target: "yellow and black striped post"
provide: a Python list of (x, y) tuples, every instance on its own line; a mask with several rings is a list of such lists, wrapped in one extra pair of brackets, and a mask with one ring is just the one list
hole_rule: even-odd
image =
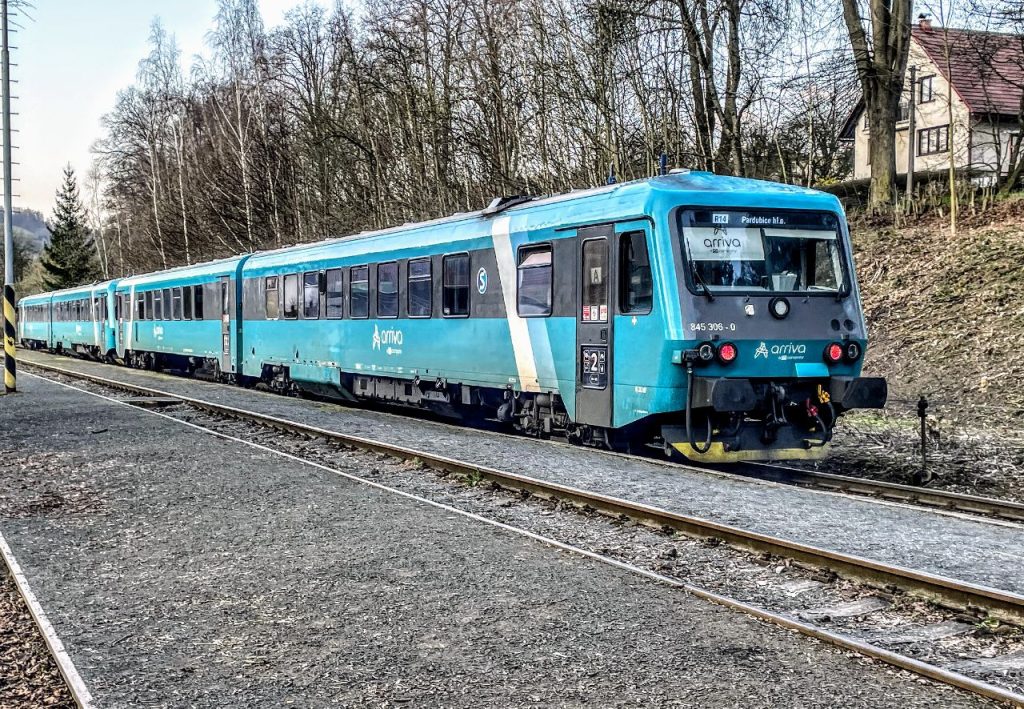
[(16, 392), (16, 352), (15, 348), (16, 336), (16, 324), (15, 291), (13, 285), (5, 284), (4, 289), (3, 314), (4, 342), (4, 384), (6, 393)]

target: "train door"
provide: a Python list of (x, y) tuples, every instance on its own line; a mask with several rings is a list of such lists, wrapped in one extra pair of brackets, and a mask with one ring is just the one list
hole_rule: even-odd
[(613, 424), (612, 338), (613, 318), (611, 300), (614, 289), (614, 271), (610, 254), (613, 231), (611, 225), (580, 229), (577, 234), (578, 263), (577, 296), (577, 377), (575, 418), (577, 423), (607, 428)]
[(119, 357), (123, 357), (125, 352), (125, 332), (126, 308), (134, 307), (133, 299), (128, 301), (126, 294), (116, 293), (115, 317), (116, 339), (116, 352)]
[(222, 347), (221, 370), (226, 373), (232, 371), (231, 348), (231, 288), (230, 278), (226, 276), (222, 276), (219, 280), (220, 290), (220, 303), (222, 330)]

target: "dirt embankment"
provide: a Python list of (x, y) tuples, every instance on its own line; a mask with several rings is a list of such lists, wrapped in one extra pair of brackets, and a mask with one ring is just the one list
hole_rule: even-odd
[(970, 410), (974, 418), (990, 415), (994, 424), (1010, 425), (1024, 417), (1024, 201), (1001, 204), (981, 216), (964, 219), (953, 237), (947, 223), (935, 217), (906, 226), (879, 225), (856, 220), (851, 224), (858, 274), (871, 338), (865, 372), (887, 376), (894, 406), (924, 394), (934, 402), (936, 413), (960, 419)]

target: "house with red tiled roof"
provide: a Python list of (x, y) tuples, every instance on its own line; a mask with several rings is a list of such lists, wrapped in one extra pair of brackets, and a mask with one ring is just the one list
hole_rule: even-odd
[[(957, 170), (965, 170), (984, 182), (1006, 172), (1013, 163), (1022, 123), (1022, 96), (1024, 92), (1024, 36), (983, 31), (937, 27), (924, 17), (911, 31), (907, 78), (898, 116), (896, 139), (896, 171), (905, 176), (912, 149), (915, 174), (947, 170), (952, 159)], [(840, 137), (854, 143), (854, 179), (866, 179), (871, 175), (869, 144), (871, 138), (862, 101), (847, 119)]]

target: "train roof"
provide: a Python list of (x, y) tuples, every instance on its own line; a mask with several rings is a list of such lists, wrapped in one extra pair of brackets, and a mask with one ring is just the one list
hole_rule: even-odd
[(409, 248), (452, 240), (490, 236), (492, 220), (504, 214), (518, 220), (525, 219), (530, 228), (563, 227), (600, 221), (618, 221), (646, 216), (659, 204), (727, 207), (815, 209), (842, 212), (841, 204), (834, 195), (802, 187), (758, 180), (716, 175), (712, 173), (687, 171), (534, 199), (510, 206), (498, 215), (490, 215), (484, 210), (458, 214), (425, 222), (409, 223), (394, 227), (255, 253), (246, 264), (246, 268), (276, 265), (317, 258), (320, 250), (332, 249), (341, 245), (356, 244), (371, 253), (379, 240), (381, 249)]
[(110, 280), (101, 281), (56, 291), (41, 293), (23, 297), (17, 301), (21, 304), (30, 304), (46, 302), (53, 298), (57, 298), (61, 302), (83, 296), (90, 296), (94, 294), (98, 291), (102, 291), (108, 289), (117, 283), (117, 279), (108, 279)]
[(241, 254), (222, 259), (185, 266), (180, 266), (155, 272), (126, 277), (120, 280), (118, 284), (119, 288), (143, 285), (157, 282), (161, 282), (174, 277), (192, 277), (229, 275), (235, 272), (240, 262), (249, 257), (251, 254)]

